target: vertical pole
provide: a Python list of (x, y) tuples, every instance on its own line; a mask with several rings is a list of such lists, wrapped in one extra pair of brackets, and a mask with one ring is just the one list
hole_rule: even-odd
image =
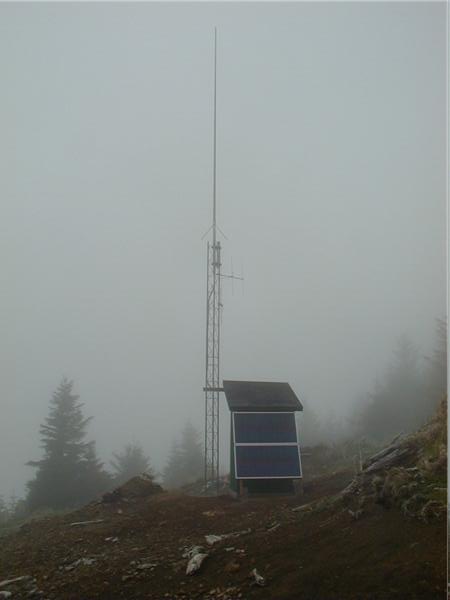
[[(217, 168), (217, 29), (215, 26), (214, 31), (214, 100), (213, 123), (213, 188), (213, 240), (216, 254), (214, 264), (214, 290), (215, 294), (214, 303), (215, 333), (214, 345), (215, 363), (214, 381), (213, 386), (217, 390), (220, 384), (219, 377), (219, 353), (220, 331), (220, 265), (221, 261), (220, 250), (220, 242), (217, 242), (216, 231), (217, 226), (216, 221), (217, 214), (216, 210)], [(213, 443), (214, 453), (213, 476), (215, 480), (216, 491), (218, 491), (219, 485), (219, 426), (219, 392), (215, 390), (213, 404), (214, 408), (213, 425)]]
[(213, 246), (216, 246), (216, 147), (217, 111), (217, 29), (215, 26), (214, 33), (214, 95), (213, 126)]
[[(221, 319), (220, 317), (222, 304), (221, 303), (221, 247), (220, 242), (217, 243), (218, 249), (217, 282), (218, 295), (217, 302), (217, 377), (215, 387), (220, 388), (220, 323)], [(220, 485), (219, 478), (219, 416), (220, 412), (219, 397), (219, 393), (217, 390), (216, 395), (216, 429), (217, 433), (216, 460), (216, 490), (218, 494)]]
[(204, 446), (205, 450), (204, 465), (204, 475), (205, 489), (208, 479), (208, 472), (207, 474), (208, 462), (207, 452), (208, 444), (208, 394), (207, 390), (208, 384), (208, 359), (209, 355), (208, 351), (209, 337), (209, 273), (210, 251), (210, 245), (208, 240), (207, 245), (207, 275), (206, 298), (206, 342), (205, 365), (205, 412), (204, 435)]
[[(216, 194), (217, 150), (217, 29), (215, 26), (214, 31), (214, 99), (213, 122), (213, 232), (213, 246), (214, 250), (213, 273), (214, 282), (213, 293), (213, 352), (214, 360), (212, 377), (213, 381), (213, 387), (217, 388), (219, 384), (218, 377), (219, 364), (218, 347), (219, 333), (218, 329), (219, 325), (219, 286), (218, 269), (220, 261), (220, 247), (217, 242), (217, 198)], [(212, 481), (218, 487), (217, 458), (218, 436), (217, 420), (218, 404), (218, 392), (214, 391), (212, 395)]]
[(221, 246), (217, 239), (216, 183), (216, 162), (217, 88), (217, 28), (214, 32), (214, 99), (213, 122), (213, 177), (212, 188), (213, 201), (212, 244), (208, 244), (207, 300), (206, 349), (205, 400), (205, 491), (214, 486), (217, 492), (219, 488), (219, 404), (220, 368), (219, 364), (220, 356), (220, 312), (221, 308), (220, 289)]

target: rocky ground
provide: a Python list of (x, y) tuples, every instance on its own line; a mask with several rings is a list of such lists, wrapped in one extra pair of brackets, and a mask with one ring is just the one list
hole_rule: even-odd
[(68, 600), (198, 599), (351, 600), (425, 599), (436, 600), (446, 598), (446, 466), (445, 405), (427, 427), (414, 435), (397, 440), (386, 449), (365, 463), (363, 471), (355, 478), (352, 472), (342, 470), (305, 482), (303, 496), (260, 498), (236, 500), (229, 496), (199, 497), (165, 492), (143, 477), (132, 480), (117, 492), (73, 513), (26, 523), (17, 531), (1, 539), (0, 558), (0, 598)]

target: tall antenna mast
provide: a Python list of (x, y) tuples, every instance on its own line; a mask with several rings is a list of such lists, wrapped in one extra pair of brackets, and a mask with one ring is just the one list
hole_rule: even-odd
[(216, 219), (216, 155), (217, 144), (216, 142), (217, 134), (217, 29), (215, 26), (214, 31), (214, 97), (213, 104), (214, 102), (213, 119), (213, 226), (212, 224), (213, 232), (213, 246), (216, 242), (216, 230), (217, 226)]
[(222, 305), (221, 298), (221, 278), (242, 280), (242, 277), (231, 274), (221, 274), (221, 245), (217, 238), (217, 231), (223, 234), (217, 224), (216, 203), (216, 162), (217, 104), (217, 29), (214, 27), (214, 95), (213, 128), (213, 217), (212, 224), (207, 233), (212, 232), (212, 242), (208, 241), (207, 246), (207, 298), (206, 343), (205, 386), (205, 437), (204, 474), (205, 492), (219, 491), (219, 393), (224, 390), (220, 385), (220, 330)]
[(217, 104), (217, 28), (214, 28), (214, 99), (213, 122), (213, 205), (212, 244), (208, 240), (207, 249), (207, 309), (206, 334), (205, 395), (205, 444), (204, 473), (205, 491), (218, 491), (219, 487), (219, 405), (220, 379), (220, 350), (221, 292), (220, 288), (221, 278), (221, 246), (217, 239), (216, 198), (216, 162)]

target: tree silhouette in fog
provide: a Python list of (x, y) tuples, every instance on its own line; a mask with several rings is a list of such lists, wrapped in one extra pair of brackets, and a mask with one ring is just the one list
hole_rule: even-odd
[(121, 453), (113, 453), (114, 460), (110, 461), (116, 474), (114, 474), (115, 482), (119, 485), (137, 475), (144, 473), (153, 476), (153, 472), (150, 466), (150, 460), (144, 453), (142, 447), (138, 444), (127, 444)]
[(182, 452), (179, 443), (173, 441), (169, 454), (163, 473), (163, 486), (169, 489), (175, 488), (179, 486), (183, 480), (182, 461)]
[(164, 485), (169, 488), (177, 487), (197, 480), (203, 476), (203, 454), (199, 431), (188, 421), (182, 430), (180, 443), (173, 443), (163, 475)]
[(427, 361), (425, 379), (426, 390), (433, 407), (446, 395), (447, 391), (447, 322), (443, 319), (436, 319), (436, 340), (434, 349), (431, 357), (427, 357)]
[(394, 354), (394, 359), (383, 379), (377, 381), (374, 390), (369, 396), (369, 402), (363, 410), (361, 417), (361, 429), (370, 438), (381, 441), (385, 441), (400, 432), (410, 432), (421, 426), (433, 413), (439, 401), (445, 395), (447, 382), (446, 326), (444, 321), (438, 321), (436, 346), (432, 356), (424, 367), (419, 364), (419, 352), (406, 335), (402, 336), (398, 341)]
[(84, 418), (82, 411), (82, 404), (78, 401), (79, 397), (72, 392), (73, 382), (64, 378), (52, 397), (48, 416), (40, 427), (41, 443), (44, 454), (41, 460), (26, 463), (38, 469), (35, 478), (27, 484), (28, 489), (27, 504), (29, 510), (45, 507), (57, 509), (78, 506), (90, 500), (99, 493), (106, 490), (110, 483), (110, 479), (96, 455), (94, 442), (84, 442), (87, 426), (92, 417)]
[(400, 432), (411, 431), (419, 425), (423, 416), (422, 406), (424, 402), (424, 394), (423, 383), (418, 363), (418, 350), (406, 336), (402, 336), (398, 341), (394, 354), (394, 360), (387, 370), (384, 379), (377, 380), (374, 390), (369, 396), (369, 402), (362, 415), (362, 427), (364, 432), (369, 438), (384, 441)]

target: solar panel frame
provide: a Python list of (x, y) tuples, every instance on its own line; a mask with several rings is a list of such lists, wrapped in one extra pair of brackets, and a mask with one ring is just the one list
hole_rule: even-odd
[[(286, 412), (292, 414), (295, 422), (295, 411), (234, 411), (232, 414), (233, 438), (234, 452), (234, 471), (236, 479), (302, 479), (302, 469), (300, 447), (298, 440), (298, 435), (297, 428), (295, 428), (296, 438), (297, 442), (268, 442), (264, 443), (260, 442), (254, 443), (236, 442), (235, 421), (235, 415), (238, 414), (271, 414), (269, 415), (280, 413), (286, 414)], [(241, 476), (239, 474), (237, 460), (237, 447), (241, 446), (263, 447), (278, 446), (289, 446), (297, 448), (299, 472), (299, 474), (285, 475), (280, 476), (275, 475), (271, 476), (247, 476), (249, 475)]]

